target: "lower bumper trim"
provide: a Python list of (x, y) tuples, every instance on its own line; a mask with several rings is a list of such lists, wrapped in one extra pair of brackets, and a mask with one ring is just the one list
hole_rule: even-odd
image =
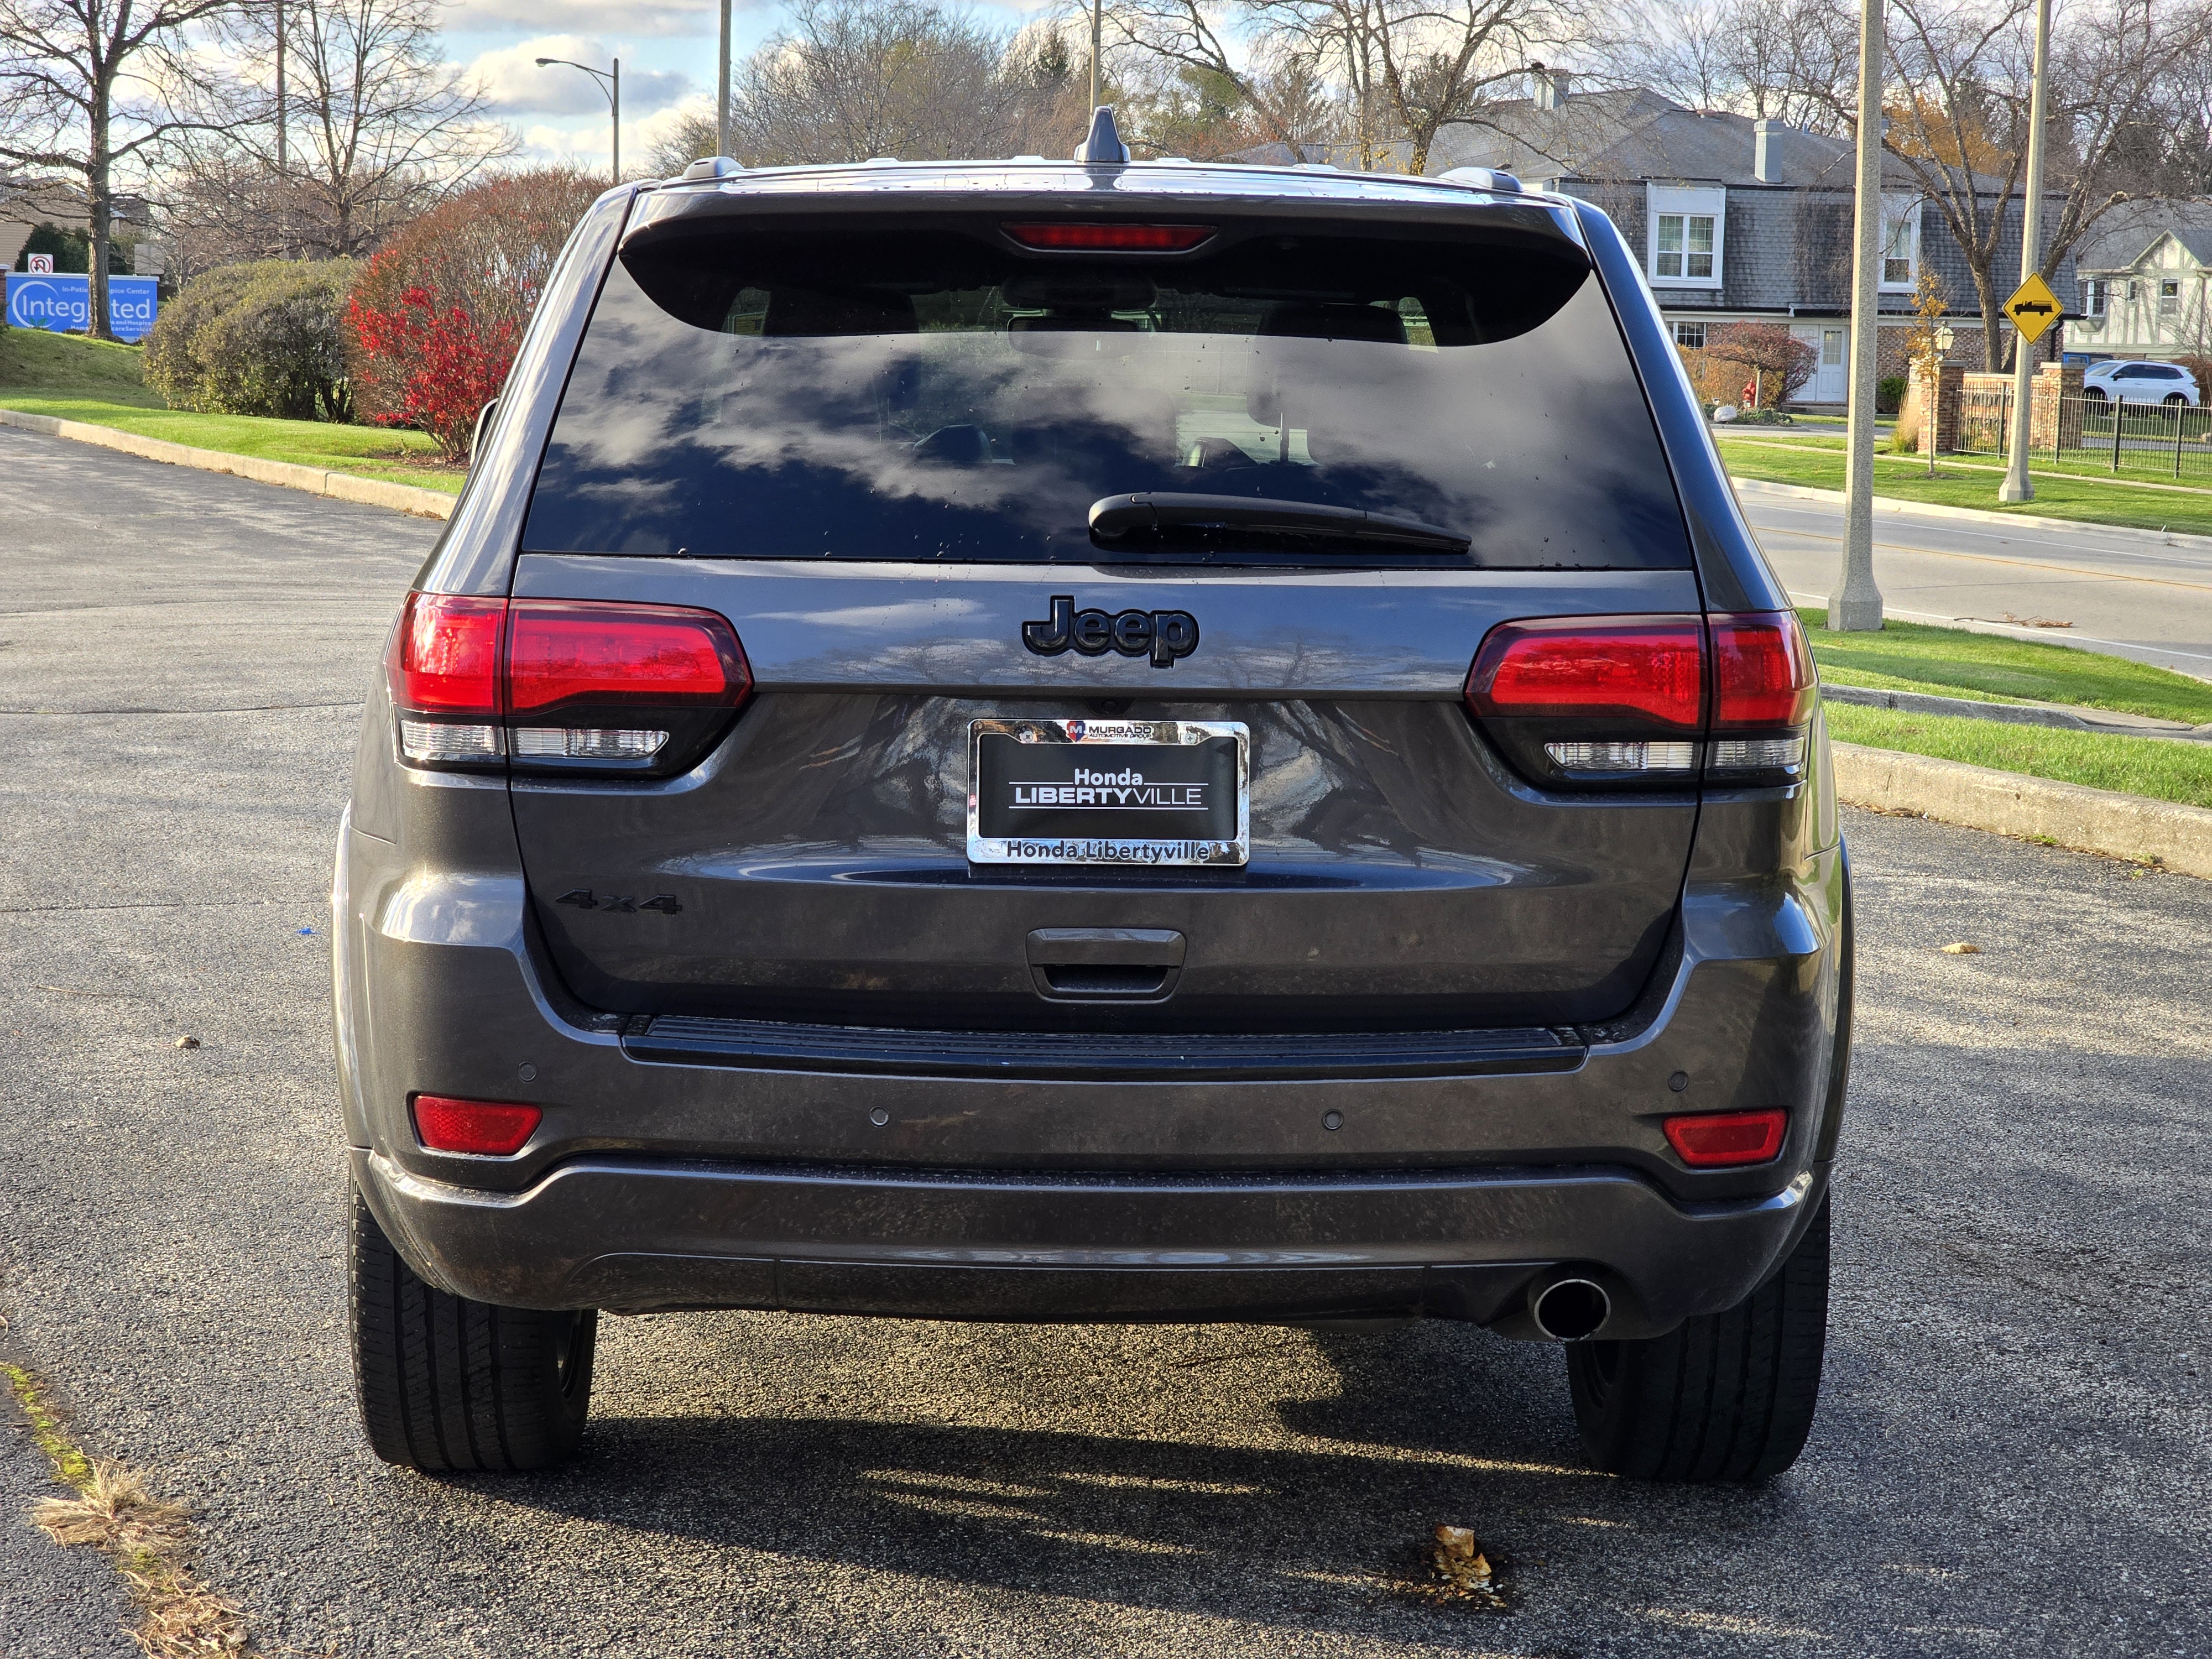
[(1002, 1174), (588, 1159), (558, 1166), (526, 1192), (495, 1193), (426, 1180), (356, 1147), (353, 1174), (386, 1230), (418, 1273), (445, 1290), (498, 1305), (640, 1311), (706, 1306), (1058, 1322), (1308, 1319), (1414, 1314), (1492, 1322), (1538, 1272), (1561, 1263), (1587, 1264), (1620, 1289), (1607, 1336), (1657, 1334), (1689, 1316), (1730, 1307), (1755, 1286), (1793, 1235), (1825, 1172), (1808, 1170), (1771, 1198), (1682, 1208), (1630, 1170), (1602, 1167), (1251, 1176)]

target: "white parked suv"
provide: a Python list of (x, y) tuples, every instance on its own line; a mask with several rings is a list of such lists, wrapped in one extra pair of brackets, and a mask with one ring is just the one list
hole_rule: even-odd
[(2199, 389), (2191, 371), (2172, 363), (2129, 360), (2109, 360), (2091, 364), (2084, 374), (2084, 395), (2094, 402), (2117, 399), (2132, 403), (2200, 405)]

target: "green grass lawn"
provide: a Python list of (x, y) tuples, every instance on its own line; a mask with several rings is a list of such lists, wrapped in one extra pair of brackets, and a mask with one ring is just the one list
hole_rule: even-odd
[[(1940, 463), (1931, 479), (1924, 458), (1876, 453), (1875, 489), (1879, 496), (1996, 512), (2212, 535), (2212, 493), (2146, 489), (2070, 477), (2033, 477), (2037, 498), (2031, 502), (2006, 507), (1996, 500), (2001, 472)], [(1839, 490), (1844, 487), (1844, 457), (1839, 445), (1818, 438), (1747, 437), (1719, 439), (1720, 452), (1731, 475), (1741, 478)]]
[(1838, 740), (1980, 765), (2056, 781), (2212, 808), (2212, 744), (2207, 744), (2011, 725), (1967, 718), (1923, 715), (1831, 703), (1825, 709), (1831, 735)]
[(426, 434), (379, 428), (173, 410), (143, 384), (140, 349), (32, 330), (0, 331), (0, 407), (103, 426), (188, 446), (458, 493), (466, 474), (438, 461), (435, 444)]
[(1831, 633), (1825, 628), (1825, 610), (1810, 606), (1800, 611), (1823, 679), (1830, 684), (1872, 687), (1998, 702), (2056, 702), (2201, 724), (2212, 723), (2212, 684), (2159, 667), (2075, 648), (1936, 626), (1889, 621), (1879, 633)]

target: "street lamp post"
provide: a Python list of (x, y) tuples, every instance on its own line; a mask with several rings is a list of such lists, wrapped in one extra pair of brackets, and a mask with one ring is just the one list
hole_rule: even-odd
[(611, 74), (569, 60), (538, 57), (535, 61), (538, 67), (558, 65), (576, 68), (592, 76), (610, 99), (612, 130), (611, 155), (611, 178), (618, 185), (621, 178), (620, 155), (619, 58), (611, 60)]
[[(2023, 283), (2039, 273), (2051, 0), (2038, 0), (2033, 49), (2032, 91), (2022, 229), (2021, 273)], [(1998, 494), (2001, 502), (2022, 502), (2033, 500), (2034, 489), (2028, 473), (2028, 456), (2033, 434), (2033, 343), (2022, 334), (2015, 342), (2014, 389), (2008, 469)]]
[(1091, 8), (1090, 103), (1094, 112), (1103, 100), (1103, 76), (1101, 58), (1102, 49), (1103, 0), (1093, 0)]
[(718, 58), (718, 88), (716, 111), (716, 155), (727, 156), (732, 154), (731, 131), (731, 106), (732, 0), (720, 0)]
[(1872, 499), (1878, 354), (1878, 281), (1881, 263), (1882, 83), (1886, 64), (1884, 0), (1861, 0), (1861, 12), (1853, 291), (1850, 337), (1852, 360), (1847, 415), (1845, 532), (1839, 584), (1828, 598), (1826, 627), (1836, 631), (1879, 631), (1883, 626), (1883, 601), (1874, 574)]

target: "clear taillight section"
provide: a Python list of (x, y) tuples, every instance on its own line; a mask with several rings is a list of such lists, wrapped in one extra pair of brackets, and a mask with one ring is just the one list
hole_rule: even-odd
[(475, 769), (507, 765), (524, 770), (665, 774), (693, 763), (721, 733), (750, 693), (751, 677), (738, 640), (726, 620), (714, 612), (687, 608), (605, 602), (484, 599), (410, 593), (394, 639), (389, 672), (402, 754), (415, 765)]
[(1748, 785), (1789, 783), (1804, 775), (1810, 724), (1819, 694), (1809, 648), (1794, 614), (1777, 612), (1706, 617), (1690, 616), (1538, 618), (1502, 623), (1491, 630), (1477, 652), (1466, 687), (1467, 707), (1518, 770), (1535, 782), (1570, 788), (1682, 787), (1698, 780)]

